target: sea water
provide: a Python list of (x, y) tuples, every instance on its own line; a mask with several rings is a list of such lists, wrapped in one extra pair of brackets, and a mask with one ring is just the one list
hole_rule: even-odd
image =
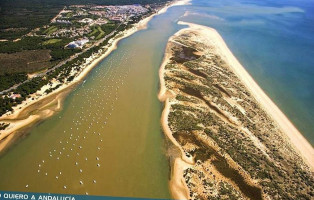
[(301, 0), (273, 1), (267, 0), (263, 1), (253, 0), (220, 0), (216, 1), (200, 0), (193, 0), (192, 5), (187, 8), (185, 15), (179, 20), (200, 24), (214, 28), (220, 33), (230, 49), (237, 58), (254, 79), (276, 104), (280, 108), (312, 145), (314, 144), (314, 47), (314, 2), (310, 0)]

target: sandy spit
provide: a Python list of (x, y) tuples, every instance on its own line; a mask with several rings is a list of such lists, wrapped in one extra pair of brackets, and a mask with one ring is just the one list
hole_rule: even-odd
[[(232, 53), (220, 35), (215, 29), (208, 27), (190, 23), (179, 21), (178, 24), (187, 25), (190, 27), (178, 31), (174, 36), (180, 35), (184, 31), (192, 29), (198, 31), (200, 31), (207, 35), (209, 40), (217, 47), (217, 52), (229, 65), (233, 71), (250, 91), (260, 105), (278, 125), (297, 152), (301, 155), (306, 163), (310, 166), (313, 172), (314, 166), (314, 150), (311, 145), (284, 114), (259, 86)], [(182, 154), (181, 157), (176, 158), (172, 167), (172, 171), (170, 185), (171, 193), (175, 199), (188, 199), (189, 190), (185, 183), (183, 176), (183, 173), (185, 169), (194, 164), (192, 160), (186, 157), (181, 146), (178, 143), (172, 135), (172, 133), (168, 125), (168, 116), (170, 112), (171, 104), (168, 99), (174, 98), (174, 94), (166, 88), (164, 77), (165, 67), (169, 60), (172, 52), (167, 52), (168, 47), (166, 50), (163, 61), (160, 67), (159, 73), (160, 81), (160, 90), (157, 98), (161, 101), (165, 103), (161, 118), (161, 124), (164, 132), (171, 142), (180, 149)], [(170, 41), (172, 37), (168, 40)]]
[(164, 77), (165, 67), (169, 61), (171, 56), (171, 52), (167, 52), (169, 43), (172, 37), (168, 40), (168, 44), (165, 51), (164, 58), (159, 70), (160, 86), (160, 90), (158, 95), (158, 99), (162, 102), (164, 102), (164, 107), (161, 118), (161, 122), (162, 128), (164, 133), (173, 144), (179, 149), (181, 153), (181, 157), (176, 157), (174, 160), (173, 166), (171, 166), (171, 178), (169, 182), (170, 191), (173, 198), (178, 199), (189, 199), (189, 190), (185, 182), (183, 175), (184, 171), (189, 167), (194, 164), (193, 158), (188, 158), (184, 152), (184, 151), (180, 144), (176, 140), (173, 136), (169, 126), (168, 125), (168, 116), (170, 112), (171, 104), (168, 99), (175, 98), (175, 96), (171, 91), (167, 90), (165, 83)]
[[(268, 114), (278, 124), (279, 128), (283, 131), (294, 148), (303, 158), (306, 163), (311, 167), (312, 171), (314, 171), (314, 150), (310, 143), (306, 139), (297, 129), (293, 124), (277, 106), (267, 95), (260, 87), (245, 69), (233, 54), (228, 47), (221, 36), (215, 29), (208, 27), (190, 23), (179, 21), (178, 24), (187, 25), (194, 30), (200, 31), (207, 35), (209, 40), (215, 45), (217, 49), (217, 53), (228, 63), (231, 69), (237, 75), (254, 97), (260, 105)], [(187, 29), (183, 29), (175, 34), (180, 34), (180, 32)]]

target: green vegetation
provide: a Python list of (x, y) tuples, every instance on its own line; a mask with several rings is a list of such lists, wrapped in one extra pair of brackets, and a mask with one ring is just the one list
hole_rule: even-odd
[(52, 33), (57, 31), (59, 29), (55, 26), (51, 26), (48, 28), (44, 31), (43, 30), (43, 34), (49, 35), (52, 34)]
[(105, 35), (105, 33), (100, 26), (97, 27), (99, 34), (96, 38), (96, 40), (97, 40), (101, 38)]
[(9, 74), (14, 73), (28, 72), (30, 73), (42, 70), (51, 66), (50, 61), (51, 58), (50, 53), (51, 51), (47, 49), (43, 49), (41, 50), (27, 50), (15, 53), (7, 54), (0, 53), (0, 75), (5, 73)]
[(24, 81), (27, 80), (27, 76), (26, 73), (15, 73), (13, 74), (8, 74), (0, 75), (0, 91), (4, 90), (13, 86), (16, 84)]
[(116, 23), (109, 23), (105, 24), (101, 26), (102, 30), (104, 30), (106, 34), (112, 33), (111, 32), (115, 29), (116, 29), (118, 24)]
[[(29, 32), (33, 29), (48, 24), (52, 18), (56, 16), (64, 6), (80, 4), (80, 5), (85, 4), (112, 5), (137, 4), (142, 4), (161, 3), (169, 0), (66, 0), (68, 1), (60, 0), (0, 0), (0, 39), (10, 39), (8, 40), (16, 39)], [(66, 16), (70, 17), (71, 13)]]
[(45, 42), (45, 38), (41, 37), (24, 37), (24, 38), (16, 42), (11, 41), (3, 42), (0, 43), (1, 47), (0, 49), (0, 53), (14, 53), (19, 52), (25, 50), (34, 50), (41, 49), (42, 47), (41, 45), (44, 40)]
[(73, 16), (73, 13), (66, 13), (66, 16), (64, 17), (69, 18)]
[[(58, 80), (62, 83), (66, 81), (69, 81), (75, 77), (69, 75), (73, 67), (79, 67), (79, 64), (84, 62), (84, 58), (90, 57), (93, 53), (98, 51), (102, 47), (106, 45), (110, 39), (116, 35), (112, 35), (114, 36), (109, 37), (102, 43), (98, 46), (96, 46), (83, 53), (76, 58), (66, 63), (60, 67), (50, 72), (44, 77), (36, 77), (32, 79), (28, 82), (21, 85), (16, 89), (11, 91), (16, 94), (20, 94), (22, 96), (19, 98), (13, 99), (5, 95), (5, 97), (0, 97), (0, 116), (9, 111), (12, 111), (12, 107), (19, 104), (26, 99), (29, 95), (34, 93), (38, 90), (43, 86), (49, 83), (52, 79), (56, 78)], [(61, 86), (59, 85), (51, 90), (46, 91), (46, 93), (49, 93)], [(119, 27), (122, 30), (126, 28), (126, 24)]]
[[(183, 35), (174, 37), (175, 40), (183, 44), (171, 43), (169, 48), (172, 52), (172, 57), (165, 67), (165, 80), (167, 88), (176, 94), (175, 100), (170, 98), (171, 108), (168, 116), (169, 126), (175, 138), (182, 147), (186, 155), (193, 158), (197, 164), (187, 169), (183, 174), (190, 191), (190, 197), (205, 199), (238, 199), (242, 195), (254, 199), (262, 199), (262, 194), (266, 194), (275, 199), (312, 199), (314, 195), (314, 180), (312, 172), (286, 140), (283, 134), (251, 95), (238, 77), (233, 73), (220, 56), (215, 55), (215, 51), (199, 57), (194, 57), (195, 51), (190, 46), (197, 49), (202, 53), (215, 47), (198, 42), (202, 39), (194, 32), (190, 36), (186, 31)], [(212, 167), (219, 172), (220, 176), (232, 181), (239, 189), (233, 187), (222, 180), (217, 181), (213, 175), (214, 171), (208, 170), (208, 167)], [(249, 174), (248, 178), (242, 174)], [(230, 162), (230, 158), (235, 162)], [(256, 184), (253, 180), (257, 180)]]
[(203, 129), (198, 126), (198, 120), (194, 118), (192, 114), (186, 114), (186, 113), (182, 111), (176, 110), (175, 112), (171, 112), (169, 115), (169, 121), (171, 121), (172, 128), (173, 127), (175, 127), (175, 131), (190, 131), (197, 130), (201, 130)]
[[(27, 78), (26, 74), (40, 71), (44, 69), (55, 67), (60, 62), (64, 65), (54, 68), (44, 76), (41, 74), (33, 78), (13, 89), (8, 93), (4, 93), (0, 98), (0, 116), (6, 112), (11, 111), (13, 106), (17, 105), (41, 88), (44, 85), (51, 84), (52, 79), (57, 79), (60, 83), (57, 87), (48, 89), (44, 92), (49, 93), (61, 86), (64, 82), (73, 80), (77, 74), (69, 76), (73, 69), (80, 71), (85, 58), (89, 57), (103, 46), (107, 44), (110, 38), (115, 37), (117, 33), (131, 27), (131, 22), (123, 23), (119, 21), (111, 21), (106, 18), (101, 18), (97, 15), (89, 14), (88, 9), (95, 9), (88, 6), (84, 8), (66, 7), (66, 12), (59, 16), (56, 21), (50, 23), (52, 16), (56, 16), (57, 12), (54, 8), (59, 8), (58, 12), (65, 6), (76, 4), (83, 4), (84, 0), (79, 0), (74, 2), (70, 1), (66, 2), (58, 0), (52, 0), (48, 2), (47, 0), (30, 0), (27, 4), (21, 0), (15, 0), (11, 1), (5, 0), (0, 3), (0, 16), (11, 17), (11, 23), (12, 27), (15, 25), (12, 21), (17, 20), (26, 15), (29, 16), (26, 23), (21, 22), (16, 28), (10, 29), (12, 33), (8, 41), (0, 42), (0, 74), (10, 75), (10, 79), (1, 76), (1, 90), (5, 90), (19, 83), (24, 82)], [(83, 39), (87, 38), (90, 42), (86, 45), (79, 48), (66, 47), (70, 42)], [(91, 27), (86, 23), (82, 23), (79, 21), (86, 18), (97, 20), (98, 25)], [(2, 36), (3, 29), (11, 26), (4, 21), (0, 21), (0, 40)], [(110, 4), (124, 4), (124, 1), (117, 1), (101, 0), (96, 2), (103, 5), (105, 1)], [(139, 19), (150, 13), (144, 8), (136, 15)], [(101, 39), (110, 33), (115, 33), (100, 44)], [(135, 3), (151, 3), (151, 0), (139, 0)], [(158, 8), (160, 7), (159, 1), (154, 1), (153, 7)], [(22, 37), (16, 30), (25, 30)], [(18, 99), (17, 95), (11, 96), (12, 93), (22, 95)], [(126, 4), (131, 4), (134, 0), (128, 0)], [(80, 52), (80, 54), (72, 58), (71, 56)], [(9, 40), (19, 37), (16, 41)], [(66, 63), (61, 62), (68, 59)], [(125, 16), (128, 12), (124, 11)], [(15, 2), (14, 8), (12, 2)], [(86, 2), (94, 2), (93, 0)], [(51, 8), (51, 12), (47, 11)], [(76, 42), (79, 46), (79, 41)]]
[(89, 38), (90, 37), (94, 36), (96, 41), (97, 40), (98, 40), (102, 38), (106, 35), (110, 33), (116, 29), (118, 25), (117, 23), (109, 22), (109, 23), (99, 26), (99, 25), (91, 27), (92, 30), (93, 31), (88, 34)]
[(62, 39), (51, 39), (44, 41), (42, 44), (45, 46), (45, 45), (54, 44), (62, 41)]
[(51, 52), (52, 59), (51, 60), (53, 61), (62, 60), (67, 58), (75, 54), (76, 53), (80, 52), (80, 50), (78, 49), (53, 49), (55, 50)]
[(182, 95), (180, 95), (180, 94), (176, 96), (176, 99), (179, 101), (184, 101), (188, 102), (197, 103), (197, 101), (194, 97), (194, 100), (193, 98)]
[(11, 124), (8, 123), (0, 123), (0, 130), (5, 130), (6, 128), (7, 127)]
[(87, 35), (91, 37), (92, 36), (93, 36), (97, 35), (98, 31), (97, 27), (100, 27), (98, 26), (93, 26), (92, 28), (92, 32)]
[(200, 57), (200, 56), (195, 54), (196, 50), (190, 47), (186, 47), (184, 46), (180, 47), (181, 49), (181, 51), (175, 52), (178, 54), (176, 54), (170, 59), (173, 60), (178, 63), (182, 63), (192, 60), (194, 60)]
[(49, 81), (44, 78), (40, 77), (36, 77), (32, 79), (33, 80), (19, 86), (15, 91), (15, 93), (17, 93), (21, 95), (23, 97), (27, 97), (28, 95), (33, 93), (40, 89), (40, 88), (48, 83), (48, 82)]
[(43, 37), (23, 37), (22, 39), (16, 42), (9, 41), (3, 42), (0, 43), (1, 44), (0, 53), (14, 53), (23, 51), (28, 50), (29, 50), (50, 49), (51, 51), (64, 49), (64, 46), (70, 42), (72, 40), (68, 38), (61, 38), (47, 39)]
[(67, 58), (82, 50), (78, 49), (68, 49), (64, 47), (72, 40), (68, 38), (59, 38), (47, 39), (43, 37), (23, 37), (22, 39), (16, 42), (9, 41), (1, 43), (4, 45), (0, 48), (0, 74), (8, 73), (25, 72), (33, 72), (47, 68), (57, 62)]
[[(94, 36), (96, 40), (98, 40), (104, 37), (107, 32), (108, 33), (109, 33), (113, 31), (115, 27), (111, 26), (102, 25), (104, 26), (100, 27), (102, 26), (93, 26), (92, 29), (93, 31), (87, 35), (90, 36), (88, 37)], [(102, 28), (103, 27), (105, 28), (106, 32), (105, 34), (105, 30), (104, 32)], [(106, 28), (109, 27), (108, 29)], [(113, 27), (112, 29), (110, 28)]]

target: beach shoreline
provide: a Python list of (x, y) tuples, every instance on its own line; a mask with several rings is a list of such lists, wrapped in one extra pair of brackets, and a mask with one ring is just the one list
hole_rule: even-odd
[[(208, 37), (213, 39), (218, 50), (218, 54), (227, 61), (232, 70), (239, 78), (253, 95), (256, 100), (259, 104), (262, 107), (285, 134), (294, 148), (303, 158), (311, 168), (314, 172), (314, 150), (310, 143), (306, 139), (297, 129), (293, 124), (288, 118), (268, 96), (256, 82), (252, 77), (241, 64), (233, 54), (223, 39), (220, 35), (215, 29), (208, 27), (190, 23), (179, 21), (178, 24), (187, 25), (192, 28), (198, 28), (206, 30)], [(183, 29), (179, 31), (183, 31), (187, 29)]]
[[(161, 119), (161, 123), (162, 129), (165, 135), (172, 143), (174, 145), (180, 150), (181, 156), (174, 159), (173, 167), (171, 165), (171, 175), (169, 184), (170, 191), (174, 199), (188, 199), (189, 195), (189, 191), (184, 179), (183, 174), (184, 170), (190, 166), (194, 164), (192, 158), (189, 159), (185, 154), (181, 146), (176, 140), (173, 136), (169, 126), (168, 125), (168, 116), (170, 112), (170, 106), (169, 98), (175, 97), (171, 92), (167, 90), (165, 83), (164, 76), (165, 67), (169, 60), (170, 60), (171, 54), (170, 52), (167, 52), (169, 46), (167, 45), (163, 60), (159, 70), (160, 85), (160, 89), (158, 95), (159, 101), (164, 103), (164, 108), (162, 112)], [(169, 37), (168, 44), (171, 39)]]
[[(36, 117), (32, 115), (24, 116), (20, 119), (20, 115), (29, 107), (51, 97), (57, 96), (65, 91), (69, 88), (74, 87), (78, 84), (82, 82), (89, 72), (96, 66), (112, 52), (117, 49), (119, 41), (132, 35), (138, 31), (148, 28), (147, 27), (148, 22), (155, 16), (166, 12), (169, 7), (183, 5), (187, 4), (190, 0), (178, 0), (166, 5), (161, 9), (157, 12), (143, 19), (136, 24), (131, 28), (123, 31), (119, 33), (112, 39), (110, 39), (108, 43), (104, 48), (107, 48), (105, 52), (100, 55), (99, 57), (95, 58), (91, 56), (92, 61), (72, 80), (74, 81), (64, 83), (61, 87), (48, 94), (41, 93), (39, 97), (34, 94), (32, 96), (13, 108), (13, 112), (9, 114), (5, 114), (0, 117), (0, 122), (10, 122), (10, 125), (4, 130), (0, 130), (0, 153), (7, 147), (3, 144), (7, 144), (11, 141), (3, 141), (6, 140), (10, 140), (14, 137), (7, 137), (13, 134), (17, 131), (21, 129), (42, 119), (46, 119), (54, 114), (54, 112), (50, 112), (48, 116), (42, 117)], [(62, 106), (61, 103), (64, 97), (61, 95), (63, 97), (56, 98), (60, 107), (56, 110), (60, 110)], [(47, 112), (47, 109), (46, 109), (41, 112)]]
[[(258, 85), (232, 53), (226, 44), (223, 39), (215, 29), (208, 27), (190, 23), (179, 21), (178, 24), (190, 26), (187, 28), (182, 29), (169, 38), (169, 42), (174, 37), (181, 34), (183, 32), (191, 29), (205, 32), (207, 36), (214, 44), (217, 49), (216, 53), (222, 57), (227, 63), (231, 69), (238, 77), (252, 94), (261, 107), (272, 119), (284, 133), (284, 137), (294, 149), (303, 159), (303, 161), (311, 168), (312, 172), (314, 168), (314, 151), (311, 145), (284, 114), (266, 94)], [(167, 51), (167, 45), (163, 61), (159, 69), (160, 87), (158, 98), (161, 102), (164, 102), (164, 107), (161, 119), (161, 124), (165, 134), (173, 143), (176, 146), (181, 150), (182, 155), (184, 154), (183, 149), (174, 138), (168, 124), (168, 115), (170, 112), (170, 104), (169, 100), (175, 96), (174, 94), (167, 90), (164, 79), (165, 67), (171, 57), (171, 53)], [(185, 161), (184, 156), (180, 158), (177, 158), (172, 168), (173, 172), (171, 177), (170, 186), (172, 193), (176, 199), (188, 199), (188, 189), (185, 183), (182, 183), (183, 173), (185, 169), (189, 167), (189, 162)]]

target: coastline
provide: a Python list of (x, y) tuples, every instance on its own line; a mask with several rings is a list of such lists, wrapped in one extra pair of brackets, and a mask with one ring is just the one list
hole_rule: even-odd
[[(71, 82), (67, 82), (57, 89), (52, 92), (48, 94), (44, 94), (41, 91), (39, 97), (34, 94), (19, 105), (15, 106), (13, 109), (13, 113), (5, 114), (0, 117), (0, 122), (9, 122), (10, 124), (6, 129), (0, 131), (0, 153), (4, 150), (13, 138), (14, 133), (29, 125), (37, 122), (37, 121), (45, 119), (51, 116), (57, 111), (61, 109), (62, 105), (62, 101), (66, 95), (63, 95), (63, 93), (68, 93), (67, 89), (74, 87), (78, 84), (82, 82), (89, 72), (100, 62), (104, 59), (112, 52), (117, 49), (119, 41), (130, 36), (138, 31), (148, 28), (147, 27), (148, 22), (155, 16), (166, 12), (169, 7), (183, 5), (187, 4), (190, 0), (177, 0), (179, 1), (174, 1), (167, 5), (166, 5), (156, 13), (153, 14), (143, 19), (136, 24), (131, 28), (123, 31), (117, 34), (114, 38), (110, 39), (108, 43), (104, 48), (107, 48), (106, 51), (96, 58), (92, 56), (86, 59), (93, 59)], [(58, 105), (56, 109), (45, 109), (41, 111), (42, 113), (39, 118), (39, 115), (29, 115), (23, 116), (23, 112), (32, 106), (43, 101), (48, 98), (53, 98), (53, 100), (47, 103), (50, 104), (56, 101)], [(31, 98), (35, 98), (34, 100)], [(42, 106), (43, 108), (46, 106)]]
[[(262, 108), (272, 119), (283, 132), (284, 136), (294, 149), (303, 159), (305, 163), (309, 166), (312, 171), (314, 170), (314, 151), (311, 145), (284, 114), (266, 94), (258, 85), (245, 69), (235, 57), (227, 46), (223, 39), (215, 29), (208, 27), (180, 21), (177, 23), (183, 25), (187, 25), (190, 27), (182, 29), (169, 38), (168, 42), (174, 37), (191, 28), (195, 30), (201, 31), (208, 36), (208, 39), (212, 41), (217, 48), (217, 54), (221, 56), (228, 64), (230, 68), (238, 77), (243, 83), (247, 89), (251, 92), (253, 96)], [(166, 50), (163, 61), (160, 67), (159, 73), (160, 83), (160, 90), (158, 96), (159, 100), (164, 103), (164, 107), (161, 120), (162, 127), (165, 134), (173, 143), (176, 146), (181, 150), (182, 155), (184, 155), (183, 149), (174, 138), (168, 124), (168, 115), (170, 112), (170, 104), (169, 100), (174, 96), (166, 87), (164, 77), (165, 67), (171, 56), (166, 47)], [(189, 163), (184, 159), (185, 155), (180, 158), (177, 158), (172, 168), (173, 173), (171, 175), (170, 187), (173, 195), (176, 199), (188, 199), (188, 188), (185, 183), (182, 175), (187, 167), (188, 169)]]
[[(171, 166), (171, 175), (169, 183), (170, 192), (175, 199), (188, 199), (189, 195), (189, 191), (184, 179), (183, 174), (185, 169), (194, 164), (192, 158), (189, 160), (181, 146), (176, 140), (173, 136), (171, 131), (168, 125), (168, 116), (170, 112), (170, 106), (169, 98), (173, 97), (173, 94), (167, 90), (165, 83), (164, 76), (164, 69), (166, 65), (170, 58), (170, 53), (166, 51), (161, 65), (159, 70), (160, 86), (160, 90), (158, 96), (159, 101), (164, 103), (164, 108), (162, 112), (161, 119), (161, 123), (162, 129), (164, 133), (173, 144), (179, 149), (181, 153), (181, 157), (176, 157), (174, 160), (173, 166)], [(166, 48), (168, 50), (168, 44)], [(169, 42), (171, 38), (167, 41)]]
[[(192, 28), (202, 28), (200, 29), (205, 30), (209, 38), (213, 38), (213, 41), (218, 50), (218, 54), (227, 61), (233, 72), (237, 75), (252, 94), (259, 104), (268, 114), (279, 127), (288, 138), (290, 142), (295, 149), (303, 158), (311, 168), (314, 172), (314, 150), (311, 145), (301, 133), (297, 129), (293, 124), (288, 118), (267, 95), (251, 76), (245, 69), (233, 54), (223, 39), (220, 35), (215, 29), (208, 27), (190, 23), (179, 21), (178, 24), (187, 25)], [(185, 31), (183, 29), (179, 31)]]

